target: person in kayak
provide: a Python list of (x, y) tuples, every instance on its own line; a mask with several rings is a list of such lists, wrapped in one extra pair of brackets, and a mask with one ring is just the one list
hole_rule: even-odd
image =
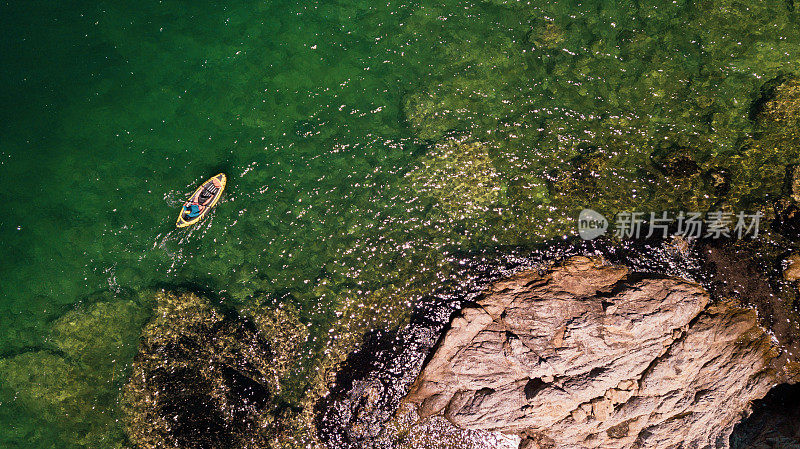
[(187, 217), (190, 218), (194, 218), (200, 215), (204, 207), (201, 205), (194, 203), (190, 204), (187, 204), (184, 208), (184, 209), (187, 213)]
[(221, 183), (215, 178), (214, 178), (211, 185), (206, 186), (200, 193), (195, 201), (184, 206), (184, 211), (187, 212), (187, 218), (193, 218), (198, 217), (207, 206), (213, 199), (214, 197), (219, 191), (221, 187)]
[(183, 228), (194, 224), (201, 220), (215, 205), (220, 198), (225, 186), (227, 177), (223, 172), (209, 179), (199, 186), (189, 198), (186, 202), (182, 204), (176, 224), (177, 228)]

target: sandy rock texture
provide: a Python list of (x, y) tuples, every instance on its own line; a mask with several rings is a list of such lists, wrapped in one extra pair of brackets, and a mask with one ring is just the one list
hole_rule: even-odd
[(511, 433), (522, 437), (521, 448), (630, 448), (727, 447), (731, 432), (753, 400), (761, 398), (779, 381), (774, 361), (778, 353), (769, 336), (758, 326), (755, 311), (712, 301), (701, 286), (679, 279), (634, 276), (625, 267), (609, 265), (584, 257), (576, 257), (545, 272), (524, 271), (497, 283), (456, 317), (406, 399), (417, 405), (421, 417), (441, 414), (458, 427)]

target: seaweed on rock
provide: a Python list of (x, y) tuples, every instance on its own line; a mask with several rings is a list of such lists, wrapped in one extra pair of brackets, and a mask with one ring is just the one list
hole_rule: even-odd
[[(3, 435), (0, 444), (4, 447), (27, 447), (48, 444), (44, 441), (59, 441), (62, 447), (121, 447), (124, 441), (124, 434), (118, 423), (119, 414), (116, 409), (119, 392), (129, 372), (129, 361), (135, 356), (137, 336), (149, 314), (147, 309), (134, 300), (116, 300), (99, 302), (70, 311), (53, 322), (46, 347), (0, 360), (0, 389), (14, 393), (3, 395), (15, 399), (4, 404), (3, 414), (15, 415), (14, 432)], [(19, 419), (21, 409), (36, 411), (36, 420)]]
[(145, 328), (139, 353), (133, 365), (133, 374), (125, 389), (123, 400), (128, 436), (141, 449), (165, 447), (188, 448), (242, 448), (267, 447), (281, 432), (279, 419), (283, 414), (279, 397), (281, 377), (288, 368), (291, 356), (306, 337), (306, 329), (290, 313), (255, 307), (245, 312), (251, 319), (225, 314), (194, 294), (158, 293), (155, 317)]

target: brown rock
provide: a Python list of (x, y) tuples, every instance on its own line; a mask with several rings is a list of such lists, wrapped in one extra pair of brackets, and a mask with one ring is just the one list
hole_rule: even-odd
[(568, 448), (599, 447), (609, 448), (726, 447), (729, 435), (751, 400), (763, 397), (777, 380), (769, 362), (777, 355), (767, 335), (757, 326), (755, 312), (727, 305), (709, 305), (709, 295), (697, 284), (678, 279), (643, 279), (626, 284), (627, 269), (580, 256), (542, 275), (532, 271), (524, 271), (496, 284), (478, 300), (476, 306), (463, 309), (413, 386), (407, 400), (422, 405), (420, 412), (426, 416), (440, 412), (458, 427), (516, 434), (523, 438), (523, 446)]
[(787, 265), (784, 271), (783, 275), (785, 280), (792, 282), (797, 281), (800, 277), (800, 254), (792, 254), (786, 261)]

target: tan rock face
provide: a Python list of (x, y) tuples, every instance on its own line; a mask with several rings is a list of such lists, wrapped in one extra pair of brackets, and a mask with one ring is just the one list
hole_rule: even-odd
[(763, 397), (777, 380), (768, 365), (776, 353), (767, 335), (757, 326), (755, 312), (726, 305), (709, 305), (710, 297), (699, 285), (677, 279), (643, 279), (626, 281), (627, 269), (578, 257), (542, 275), (527, 270), (497, 284), (451, 323), (451, 327), (412, 388), (407, 400), (418, 404), (421, 417), (441, 413), (458, 427), (498, 431), (522, 435), (524, 447), (580, 448), (589, 447), (617, 448), (726, 447), (730, 432), (751, 400)]

